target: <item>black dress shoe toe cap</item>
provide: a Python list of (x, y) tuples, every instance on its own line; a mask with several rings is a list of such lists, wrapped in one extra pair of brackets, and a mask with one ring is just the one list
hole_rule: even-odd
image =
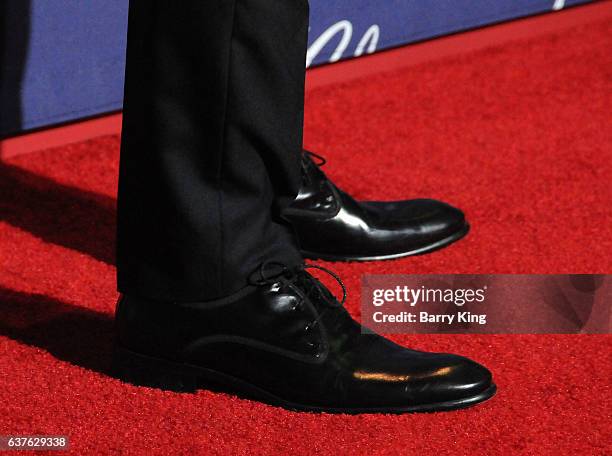
[(438, 382), (434, 382), (434, 387), (439, 400), (457, 400), (476, 396), (490, 388), (492, 384), (492, 374), (487, 368), (470, 359), (456, 355), (446, 355), (449, 359), (448, 365), (440, 369)]
[(395, 408), (426, 406), (433, 404), (452, 404), (459, 407), (462, 402), (479, 401), (488, 398), (494, 391), (491, 372), (483, 366), (465, 357), (449, 354), (441, 354), (407, 351), (403, 353), (404, 362), (398, 359), (388, 359), (388, 368), (362, 370), (354, 372), (354, 377), (360, 384), (358, 389), (377, 403), (383, 403)]
[(420, 232), (421, 236), (426, 236), (430, 239), (435, 238), (443, 239), (463, 229), (466, 225), (466, 218), (462, 211), (446, 203), (430, 199), (417, 199), (404, 201), (386, 202), (366, 202), (360, 203), (375, 215), (378, 223), (386, 228), (395, 229), (409, 229)]

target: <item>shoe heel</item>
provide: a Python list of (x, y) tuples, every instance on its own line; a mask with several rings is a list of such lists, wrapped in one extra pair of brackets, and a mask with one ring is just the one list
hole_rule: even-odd
[(138, 386), (143, 386), (176, 392), (193, 393), (198, 390), (198, 379), (196, 374), (183, 365), (160, 359), (136, 353), (121, 347), (116, 346), (113, 353), (112, 370), (115, 377), (125, 382)]

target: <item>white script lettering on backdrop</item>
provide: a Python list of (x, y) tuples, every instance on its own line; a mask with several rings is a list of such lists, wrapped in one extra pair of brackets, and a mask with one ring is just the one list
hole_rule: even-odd
[[(339, 34), (341, 35), (340, 41), (328, 60), (329, 63), (336, 62), (342, 58), (352, 42), (354, 31), (352, 23), (347, 20), (343, 20), (336, 23), (330, 27), (313, 42), (308, 48), (306, 66), (310, 67), (316, 58), (330, 41)], [(364, 54), (370, 54), (376, 52), (380, 37), (380, 27), (375, 24), (370, 26), (363, 36), (358, 42), (352, 56), (358, 57)]]

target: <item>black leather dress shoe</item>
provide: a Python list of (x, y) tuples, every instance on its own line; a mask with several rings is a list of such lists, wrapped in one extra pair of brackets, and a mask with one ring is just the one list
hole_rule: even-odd
[(358, 202), (334, 185), (314, 162), (311, 157), (322, 158), (307, 151), (303, 157), (303, 183), (297, 199), (283, 212), (283, 216), (292, 224), (298, 237), (303, 255), (307, 258), (335, 261), (357, 261), (382, 260), (427, 253), (444, 247), (458, 240), (467, 234), (469, 227), (461, 211), (445, 203), (429, 199), (421, 199), (390, 202)]
[(200, 388), (220, 389), (294, 410), (347, 413), (394, 413), (451, 410), (470, 406), (490, 398), (496, 392), (490, 372), (475, 362), (457, 355), (426, 353), (404, 348), (378, 335), (362, 333), (362, 329), (322, 284), (301, 268), (293, 270), (283, 269), (272, 276), (264, 271), (258, 285), (229, 300), (205, 303), (187, 303), (157, 302), (126, 295), (119, 301), (116, 318), (118, 334), (113, 366), (118, 377), (131, 383), (184, 392), (193, 392)]

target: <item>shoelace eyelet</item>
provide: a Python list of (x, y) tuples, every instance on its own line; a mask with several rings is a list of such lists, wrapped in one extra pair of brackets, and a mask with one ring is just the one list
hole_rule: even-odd
[(306, 344), (313, 349), (318, 351), (320, 348), (321, 347), (319, 343), (315, 342), (307, 342)]

